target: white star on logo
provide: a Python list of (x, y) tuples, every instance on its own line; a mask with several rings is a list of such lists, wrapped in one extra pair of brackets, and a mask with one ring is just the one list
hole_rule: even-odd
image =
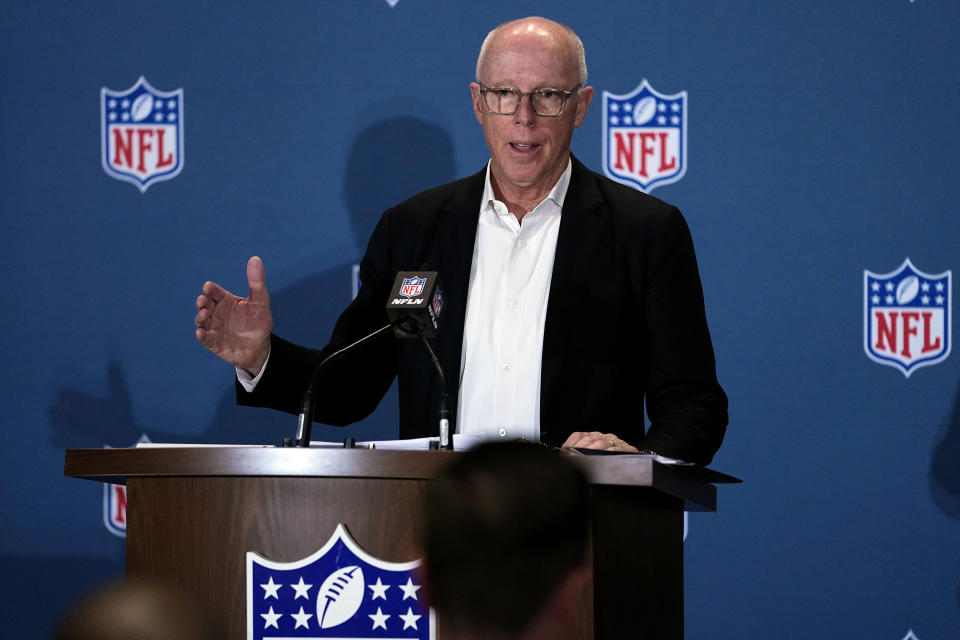
[(407, 585), (399, 585), (401, 589), (404, 593), (402, 600), (409, 598), (407, 597), (417, 600), (417, 591), (422, 587), (419, 585), (414, 585), (412, 582), (412, 578), (408, 578)]
[(308, 621), (312, 616), (312, 614), (306, 614), (301, 606), (298, 614), (290, 614), (296, 621), (295, 629), (300, 627), (309, 628)]
[(175, 109), (176, 107), (176, 102), (173, 100), (169, 100), (167, 104), (167, 108), (170, 109)]
[(943, 305), (944, 301), (944, 297), (939, 295), (935, 298), (937, 304), (939, 305)]
[(929, 296), (925, 295), (921, 297), (922, 304), (924, 305), (928, 305), (930, 300)]
[(417, 624), (417, 620), (422, 616), (418, 614), (413, 614), (412, 610), (409, 606), (406, 614), (402, 614), (399, 616), (404, 622), (403, 630), (411, 627), (415, 630), (418, 630)]
[(373, 592), (371, 600), (379, 598), (386, 600), (386, 590), (392, 585), (383, 585), (379, 576), (376, 583), (368, 586)]
[(290, 585), (296, 592), (294, 599), (302, 598), (309, 599), (308, 591), (313, 585), (304, 583), (302, 576), (301, 576), (298, 584)]
[(879, 304), (880, 300), (879, 296), (875, 295), (873, 296), (872, 297), (872, 303), (875, 305)]
[(939, 292), (943, 292), (944, 290), (944, 286), (943, 282), (937, 282), (935, 286), (938, 293)]
[(674, 112), (678, 112), (682, 109), (681, 108), (679, 103), (673, 103), (672, 102), (671, 107)]
[(615, 113), (618, 112), (619, 108), (619, 104), (613, 101), (610, 105), (610, 110)]
[(666, 111), (666, 104), (661, 102), (658, 102), (657, 107), (658, 111), (662, 112)]
[(121, 107), (124, 109), (128, 109), (130, 105), (130, 101), (128, 99), (124, 99), (121, 103)]
[(284, 585), (275, 584), (271, 576), (267, 584), (261, 584), (260, 586), (265, 589), (264, 599), (271, 597), (279, 599), (277, 592), (279, 588)]
[(679, 125), (681, 119), (677, 116), (672, 116), (671, 119), (671, 124), (675, 125)]
[(929, 291), (930, 286), (929, 282), (925, 281), (923, 281), (921, 285), (921, 287), (922, 291), (927, 292)]
[(894, 290), (894, 286), (893, 283), (888, 281), (885, 286), (885, 287), (888, 292), (892, 292)]
[(871, 286), (872, 290), (875, 292), (879, 291), (880, 287), (880, 286), (879, 282), (875, 281), (874, 281)]
[(281, 616), (282, 614), (275, 614), (271, 605), (268, 613), (264, 614), (260, 614), (265, 620), (265, 624), (264, 629), (271, 627), (279, 629), (277, 621)]
[(657, 119), (658, 124), (662, 125), (666, 125), (667, 118), (664, 116), (658, 116)]
[(619, 124), (619, 118), (616, 116), (611, 116), (610, 118), (610, 122), (612, 125), (616, 125)]
[(892, 304), (893, 302), (893, 296), (889, 295), (887, 295), (885, 299), (887, 304)]
[(376, 614), (367, 614), (373, 621), (373, 625), (372, 629), (376, 629), (379, 627), (385, 630), (387, 628), (385, 623), (387, 619), (392, 616), (387, 614), (383, 614), (381, 609), (379, 606)]

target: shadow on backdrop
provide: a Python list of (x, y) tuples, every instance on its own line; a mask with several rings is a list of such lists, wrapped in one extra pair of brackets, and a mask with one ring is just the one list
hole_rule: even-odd
[(960, 387), (958, 387), (952, 411), (941, 430), (942, 435), (933, 450), (929, 475), (931, 493), (935, 503), (946, 516), (960, 521)]
[[(952, 411), (941, 430), (942, 434), (932, 452), (929, 480), (931, 493), (935, 504), (948, 517), (955, 520), (960, 520), (960, 386), (958, 386)], [(960, 611), (960, 581), (959, 579), (956, 594), (956, 606)]]
[[(317, 348), (325, 344), (340, 312), (351, 302), (354, 261), (358, 263), (373, 229), (384, 210), (421, 191), (455, 179), (453, 140), (445, 129), (415, 117), (397, 117), (377, 121), (360, 132), (349, 151), (341, 196), (349, 213), (357, 251), (356, 260), (305, 276), (287, 287), (270, 292), (276, 332), (289, 340)], [(51, 442), (57, 447), (131, 446), (144, 432), (154, 442), (254, 443), (279, 444), (285, 436), (295, 435), (296, 418), (274, 411), (237, 406), (228, 366), (224, 370), (224, 392), (210, 423), (200, 435), (158, 430), (158, 425), (137, 425), (122, 363), (112, 360), (107, 366), (108, 398), (99, 398), (67, 387), (58, 392), (49, 411), (52, 431)], [(360, 439), (386, 439), (397, 437), (397, 395), (395, 383), (374, 413), (365, 420), (346, 428), (314, 426), (313, 439), (338, 441), (348, 436)], [(317, 203), (318, 210), (323, 211), (323, 203)]]

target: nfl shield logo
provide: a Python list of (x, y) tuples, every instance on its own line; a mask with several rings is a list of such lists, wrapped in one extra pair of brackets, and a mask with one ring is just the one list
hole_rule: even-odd
[(879, 363), (898, 368), (907, 378), (918, 368), (939, 363), (949, 355), (951, 346), (951, 270), (935, 275), (925, 273), (915, 268), (908, 257), (897, 270), (886, 274), (878, 274), (864, 270), (864, 306), (865, 310), (864, 347), (868, 357)]
[(436, 624), (433, 609), (428, 611), (422, 603), (421, 588), (411, 570), (420, 562), (389, 563), (367, 554), (351, 537), (341, 523), (328, 542), (311, 556), (289, 563), (272, 562), (252, 552), (247, 552), (247, 640), (263, 640), (269, 638), (325, 638), (345, 640), (376, 638), (433, 640)]
[(686, 171), (687, 95), (685, 91), (672, 95), (659, 94), (644, 79), (634, 91), (626, 95), (617, 95), (603, 91), (603, 166), (605, 174), (612, 179), (648, 193), (655, 187), (679, 181)]
[(407, 298), (417, 297), (421, 295), (427, 278), (414, 277), (409, 278), (404, 278), (400, 288), (400, 295)]
[(114, 91), (105, 87), (101, 89), (102, 164), (107, 174), (117, 179), (134, 183), (143, 193), (154, 182), (171, 179), (180, 173), (183, 166), (183, 89), (165, 93), (155, 89), (141, 76), (135, 85), (124, 91)]

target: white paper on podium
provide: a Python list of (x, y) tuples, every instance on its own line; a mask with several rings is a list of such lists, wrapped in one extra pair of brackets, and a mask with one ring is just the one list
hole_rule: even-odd
[(165, 443), (143, 442), (138, 442), (134, 448), (272, 448), (276, 445), (260, 444), (240, 444), (208, 443)]
[[(356, 443), (356, 447), (389, 450), (430, 450), (430, 442), (439, 442), (439, 437), (426, 437), (420, 438), (392, 440), (362, 441)], [(482, 437), (459, 434), (453, 434), (453, 441), (454, 450), (468, 450), (488, 439)], [(310, 448), (343, 448), (343, 442), (311, 441)]]

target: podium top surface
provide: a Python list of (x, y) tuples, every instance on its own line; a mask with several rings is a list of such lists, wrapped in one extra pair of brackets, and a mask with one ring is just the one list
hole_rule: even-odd
[[(129, 478), (246, 476), (282, 477), (371, 478), (405, 480), (427, 480), (437, 476), (443, 467), (460, 454), (456, 452), (349, 449), (316, 449), (253, 447), (186, 447), (70, 449), (65, 452), (64, 476), (121, 484)], [(716, 488), (708, 482), (678, 468), (661, 464), (650, 458), (637, 456), (585, 456), (570, 458), (582, 467), (594, 486), (648, 487), (684, 500), (687, 511), (716, 511)]]

